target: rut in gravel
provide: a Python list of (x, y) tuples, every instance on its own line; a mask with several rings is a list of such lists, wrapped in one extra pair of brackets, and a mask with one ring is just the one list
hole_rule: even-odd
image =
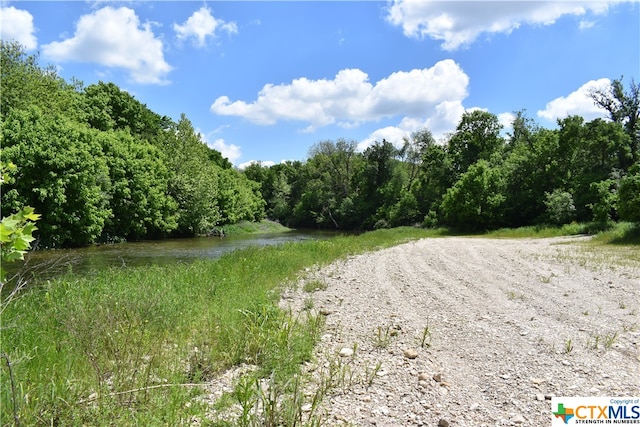
[(323, 404), (328, 425), (370, 426), (451, 425), (472, 426), (519, 425), (542, 426), (551, 424), (551, 396), (640, 396), (640, 265), (615, 265), (612, 258), (583, 250), (584, 238), (525, 239), (516, 240), (454, 237), (421, 240), (341, 261), (317, 271), (310, 271), (304, 280), (322, 280), (328, 287), (310, 294), (303, 291), (301, 285), (285, 294), (282, 304), (298, 311), (310, 306), (327, 316), (326, 332), (317, 348), (316, 361), (307, 367), (319, 381), (332, 373), (341, 373)]

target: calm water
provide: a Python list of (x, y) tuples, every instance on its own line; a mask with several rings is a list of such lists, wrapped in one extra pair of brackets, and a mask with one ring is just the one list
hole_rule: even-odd
[(154, 264), (166, 264), (180, 262), (188, 262), (202, 258), (216, 258), (230, 251), (255, 246), (262, 246), (315, 239), (329, 239), (340, 234), (336, 232), (326, 231), (302, 231), (296, 230), (284, 233), (257, 234), (223, 237), (207, 237), (113, 244), (74, 249), (35, 251), (30, 256), (23, 271), (27, 270), (28, 276), (36, 280), (48, 279), (62, 274), (70, 269), (75, 273), (81, 274), (96, 270), (117, 266), (136, 266)]

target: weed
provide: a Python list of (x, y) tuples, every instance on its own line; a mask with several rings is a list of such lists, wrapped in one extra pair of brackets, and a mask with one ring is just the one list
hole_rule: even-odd
[(392, 327), (388, 326), (384, 328), (379, 326), (376, 333), (374, 337), (374, 347), (382, 349), (386, 348), (389, 346), (391, 338), (391, 328)]
[(618, 331), (612, 333), (608, 333), (604, 338), (604, 345), (605, 349), (609, 349), (612, 348), (617, 339), (618, 335)]
[(423, 329), (421, 338), (420, 342), (420, 346), (423, 348), (427, 347), (427, 348), (431, 346), (431, 343), (432, 333), (428, 322)]
[(596, 334), (593, 334), (588, 338), (586, 346), (588, 349), (597, 350), (599, 346), (600, 339), (600, 335)]
[(627, 307), (625, 302), (621, 300), (618, 305), (620, 309), (626, 309), (626, 307)]
[(303, 308), (305, 311), (309, 311), (313, 309), (314, 305), (314, 300), (311, 298), (306, 298), (304, 302), (304, 304)]
[(574, 348), (573, 345), (572, 341), (569, 337), (569, 339), (566, 339), (564, 345), (564, 352), (568, 354), (568, 353), (572, 352)]
[(368, 364), (365, 368), (365, 376), (364, 380), (365, 384), (365, 389), (367, 390), (370, 388), (374, 381), (377, 375), (380, 371), (382, 366), (382, 362), (377, 362), (375, 366), (373, 367), (369, 367)]
[(315, 292), (319, 290), (326, 290), (328, 285), (324, 282), (320, 280), (312, 280), (307, 282), (306, 282), (303, 287), (303, 291), (309, 293)]

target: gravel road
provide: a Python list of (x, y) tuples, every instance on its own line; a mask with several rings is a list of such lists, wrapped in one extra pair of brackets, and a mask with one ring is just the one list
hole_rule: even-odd
[[(376, 252), (358, 255), (318, 270), (310, 270), (296, 289), (286, 292), (281, 303), (297, 312), (309, 307), (326, 316), (326, 330), (317, 348), (316, 360), (305, 368), (320, 381), (331, 381), (333, 386), (324, 402), (326, 425), (385, 426), (550, 426), (552, 396), (639, 396), (640, 388), (640, 264), (619, 261), (611, 251), (585, 250), (586, 237), (541, 239), (497, 239), (452, 237), (419, 240)], [(326, 288), (310, 293), (303, 290), (305, 280), (326, 283)]]

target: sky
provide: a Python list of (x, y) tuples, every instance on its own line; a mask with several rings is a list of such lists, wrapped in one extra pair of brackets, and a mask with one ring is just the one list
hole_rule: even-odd
[(310, 147), (321, 141), (344, 139), (357, 142), (359, 150), (384, 139), (398, 146), (415, 131), (429, 129), (440, 142), (455, 129), (464, 111), (482, 109), (497, 115), (507, 131), (515, 112), (523, 110), (542, 127), (553, 128), (559, 118), (577, 114), (588, 120), (605, 116), (588, 96), (590, 90), (606, 87), (611, 80), (622, 77), (626, 87), (640, 78), (640, 2), (636, 1), (438, 1), (416, 0), (364, 1), (0, 1), (1, 39), (19, 41), (30, 54), (39, 54), (41, 65), (53, 65), (68, 82), (73, 77), (88, 85), (101, 81), (114, 83), (157, 113), (178, 120), (183, 112), (206, 143), (241, 168), (257, 160), (267, 165), (289, 160), (307, 160)]

